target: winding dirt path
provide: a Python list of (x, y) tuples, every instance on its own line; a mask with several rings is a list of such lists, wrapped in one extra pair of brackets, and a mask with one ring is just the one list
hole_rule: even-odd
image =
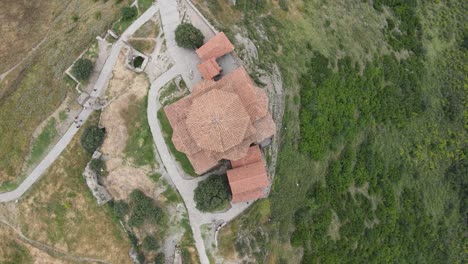
[(92, 258), (88, 257), (84, 257), (72, 255), (68, 253), (53, 247), (45, 244), (38, 241), (33, 240), (27, 237), (18, 229), (11, 224), (4, 220), (0, 218), (0, 223), (8, 227), (15, 232), (22, 241), (28, 244), (37, 249), (46, 253), (55, 258), (73, 261), (78, 262), (84, 262), (99, 263), (110, 264), (110, 262), (105, 261), (101, 259)]
[(13, 66), (5, 72), (1, 74), (0, 75), (0, 82), (11, 72), (17, 68), (20, 65), (27, 59), (43, 44), (47, 38), (47, 36), (46, 36), (28, 52), (28, 54), (15, 65)]

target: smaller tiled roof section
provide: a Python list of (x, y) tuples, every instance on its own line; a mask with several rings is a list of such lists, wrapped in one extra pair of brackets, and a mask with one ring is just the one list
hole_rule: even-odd
[(264, 190), (268, 185), (269, 183), (264, 165), (262, 161), (254, 163), (240, 167), (229, 170), (227, 172), (228, 179), (232, 194), (232, 202), (234, 203), (247, 201), (264, 197)]
[(233, 51), (234, 50), (234, 46), (233, 45), (226, 36), (223, 32), (220, 32), (206, 43), (198, 49), (196, 51), (197, 54), (201, 60), (201, 61), (205, 61), (210, 59), (213, 58), (217, 58), (225, 55)]
[(250, 147), (248, 151), (246, 156), (240, 159), (236, 160), (232, 160), (230, 161), (232, 166), (232, 168), (236, 168), (240, 167), (254, 163), (261, 161), (262, 161), (262, 155), (258, 144)]
[(216, 59), (214, 58), (210, 58), (212, 59), (207, 60), (202, 63), (198, 65), (198, 68), (204, 80), (210, 80), (221, 73), (221, 68), (216, 61)]

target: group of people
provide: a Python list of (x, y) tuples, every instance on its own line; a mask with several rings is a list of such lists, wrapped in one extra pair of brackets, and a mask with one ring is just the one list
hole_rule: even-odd
[(74, 122), (76, 124), (76, 128), (78, 128), (83, 124), (83, 120), (82, 119), (78, 119), (78, 116), (76, 116)]

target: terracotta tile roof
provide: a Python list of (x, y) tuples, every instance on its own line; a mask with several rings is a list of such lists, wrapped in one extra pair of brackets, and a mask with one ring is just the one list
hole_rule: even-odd
[(199, 172), (203, 172), (207, 171), (217, 165), (219, 161), (218, 159), (214, 159), (206, 154), (208, 152), (200, 151), (192, 155), (187, 155), (192, 165), (196, 170), (197, 174)]
[(198, 68), (204, 80), (209, 80), (220, 74), (221, 70), (221, 68), (216, 61), (216, 60), (214, 57), (210, 59), (205, 61), (198, 65)]
[[(246, 155), (252, 142), (259, 142), (270, 137), (275, 133), (276, 127), (274, 122), (268, 111), (268, 98), (263, 90), (255, 86), (244, 68), (240, 67), (216, 82), (212, 80), (204, 80), (193, 87), (192, 94), (164, 108), (167, 117), (174, 131), (172, 139), (177, 150), (185, 153), (192, 162), (193, 167), (198, 174), (205, 172), (212, 167), (221, 159), (238, 160)], [(207, 161), (202, 161), (203, 157)]]
[(243, 166), (261, 161), (262, 161), (262, 154), (258, 145), (255, 145), (250, 147), (247, 153), (243, 158), (236, 160), (231, 160), (230, 162), (232, 166), (232, 168), (242, 167)]
[(244, 202), (259, 199), (265, 197), (265, 192), (263, 188), (259, 188), (257, 189), (256, 189), (242, 193), (237, 194), (232, 196), (232, 203)]
[(250, 118), (243, 105), (238, 95), (216, 89), (214, 89), (197, 98), (193, 101), (187, 116), (186, 123), (188, 132), (199, 147), (212, 151), (219, 152), (224, 152), (228, 150), (242, 142), (250, 120)]
[[(246, 201), (257, 198), (263, 197), (263, 189), (267, 187), (269, 183), (264, 165), (262, 161), (259, 161), (254, 163), (243, 166), (229, 170), (227, 172), (228, 179), (232, 194), (232, 202)], [(259, 190), (262, 191), (260, 196)]]
[(208, 60), (212, 58), (217, 58), (227, 54), (233, 51), (234, 50), (234, 46), (233, 45), (226, 36), (223, 32), (220, 32), (206, 43), (198, 49), (196, 51), (197, 54), (202, 61), (204, 61)]

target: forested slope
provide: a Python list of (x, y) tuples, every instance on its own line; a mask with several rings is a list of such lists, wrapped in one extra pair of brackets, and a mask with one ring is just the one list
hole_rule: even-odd
[(259, 50), (259, 59), (256, 66), (268, 70), (273, 63), (279, 64), (283, 77), (287, 103), (278, 165), (272, 193), (268, 199), (257, 204), (246, 214), (227, 227), (221, 237), (232, 239), (235, 246), (225, 243), (220, 253), (232, 258), (232, 250), (256, 263), (390, 263), (462, 263), (466, 240), (463, 235), (467, 221), (466, 191), (468, 182), (467, 113), (466, 67), (468, 42), (467, 20), (463, 15), (468, 6), (460, 1), (377, 0), (373, 1), (236, 1), (236, 6), (228, 6), (224, 1), (211, 0), (198, 4), (233, 37), (239, 31), (253, 39)]

